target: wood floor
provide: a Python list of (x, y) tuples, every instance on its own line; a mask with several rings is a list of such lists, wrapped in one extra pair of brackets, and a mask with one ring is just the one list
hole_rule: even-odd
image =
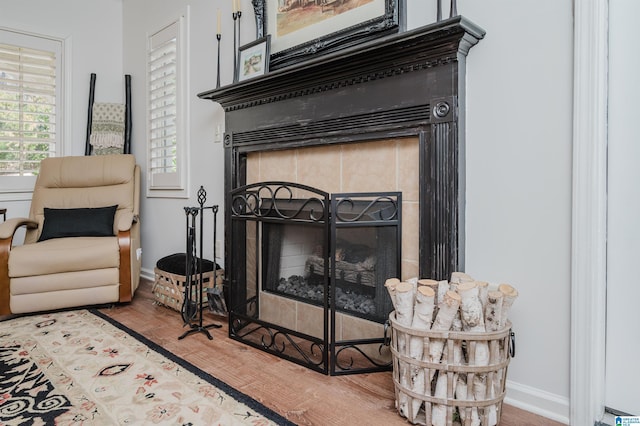
[[(303, 425), (378, 425), (409, 424), (405, 419), (399, 416), (394, 406), (394, 393), (391, 372), (333, 377), (320, 374), (237, 342), (228, 338), (225, 318), (206, 314), (205, 324), (216, 322), (224, 325), (220, 329), (210, 329), (214, 339), (209, 341), (203, 333), (192, 334), (181, 340), (177, 339), (184, 331), (180, 314), (165, 307), (155, 305), (151, 289), (151, 283), (143, 280), (132, 303), (102, 310), (108, 315), (240, 391), (252, 397), (296, 424)], [(501, 426), (520, 426), (525, 425), (558, 426), (558, 423), (505, 404)]]

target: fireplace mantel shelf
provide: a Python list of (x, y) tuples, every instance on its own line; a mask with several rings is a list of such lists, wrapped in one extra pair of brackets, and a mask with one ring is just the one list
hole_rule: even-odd
[(267, 73), (261, 76), (198, 94), (199, 98), (210, 100), (219, 103), (227, 111), (231, 111), (279, 101), (296, 97), (325, 92), (344, 87), (420, 70), (458, 59), (459, 55), (466, 56), (470, 48), (484, 37), (485, 31), (461, 15), (413, 30), (382, 38), (372, 42), (355, 46), (299, 64)]

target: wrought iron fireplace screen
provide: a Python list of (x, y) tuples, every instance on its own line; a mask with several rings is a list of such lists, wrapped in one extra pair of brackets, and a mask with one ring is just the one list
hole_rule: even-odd
[[(392, 306), (384, 285), (386, 279), (400, 274), (401, 192), (331, 194), (308, 186), (285, 182), (263, 182), (234, 189), (231, 199), (232, 242), (232, 263), (228, 268), (231, 297), (230, 320), (230, 337), (316, 370), (337, 375), (390, 369), (390, 358), (385, 344), (384, 325)], [(348, 333), (338, 328), (346, 326), (339, 316), (355, 317), (378, 327), (378, 335), (343, 339)], [(295, 309), (297, 317), (285, 315), (288, 304), (281, 299), (303, 303)], [(318, 321), (308, 320), (315, 315)], [(304, 324), (316, 323), (305, 328)]]

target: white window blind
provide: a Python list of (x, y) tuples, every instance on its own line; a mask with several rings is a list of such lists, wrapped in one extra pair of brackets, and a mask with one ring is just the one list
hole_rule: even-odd
[[(41, 159), (56, 155), (59, 148), (61, 96), (59, 96), (62, 79), (60, 75), (62, 43), (58, 41), (0, 29), (0, 176), (9, 177), (37, 176)], [(8, 179), (6, 187), (11, 188), (17, 181)]]
[(159, 190), (184, 190), (185, 184), (184, 172), (185, 150), (186, 142), (184, 125), (185, 121), (185, 113), (182, 100), (183, 95), (184, 56), (181, 24), (182, 20), (178, 20), (149, 37), (149, 43), (147, 63), (148, 67), (148, 143), (150, 191)]

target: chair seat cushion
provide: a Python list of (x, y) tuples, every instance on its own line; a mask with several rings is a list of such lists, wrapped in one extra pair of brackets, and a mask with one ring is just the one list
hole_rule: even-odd
[(12, 278), (39, 275), (55, 274), (69, 272), (119, 267), (119, 249), (117, 237), (71, 237), (67, 238), (59, 238), (13, 247), (9, 259), (9, 277)]

